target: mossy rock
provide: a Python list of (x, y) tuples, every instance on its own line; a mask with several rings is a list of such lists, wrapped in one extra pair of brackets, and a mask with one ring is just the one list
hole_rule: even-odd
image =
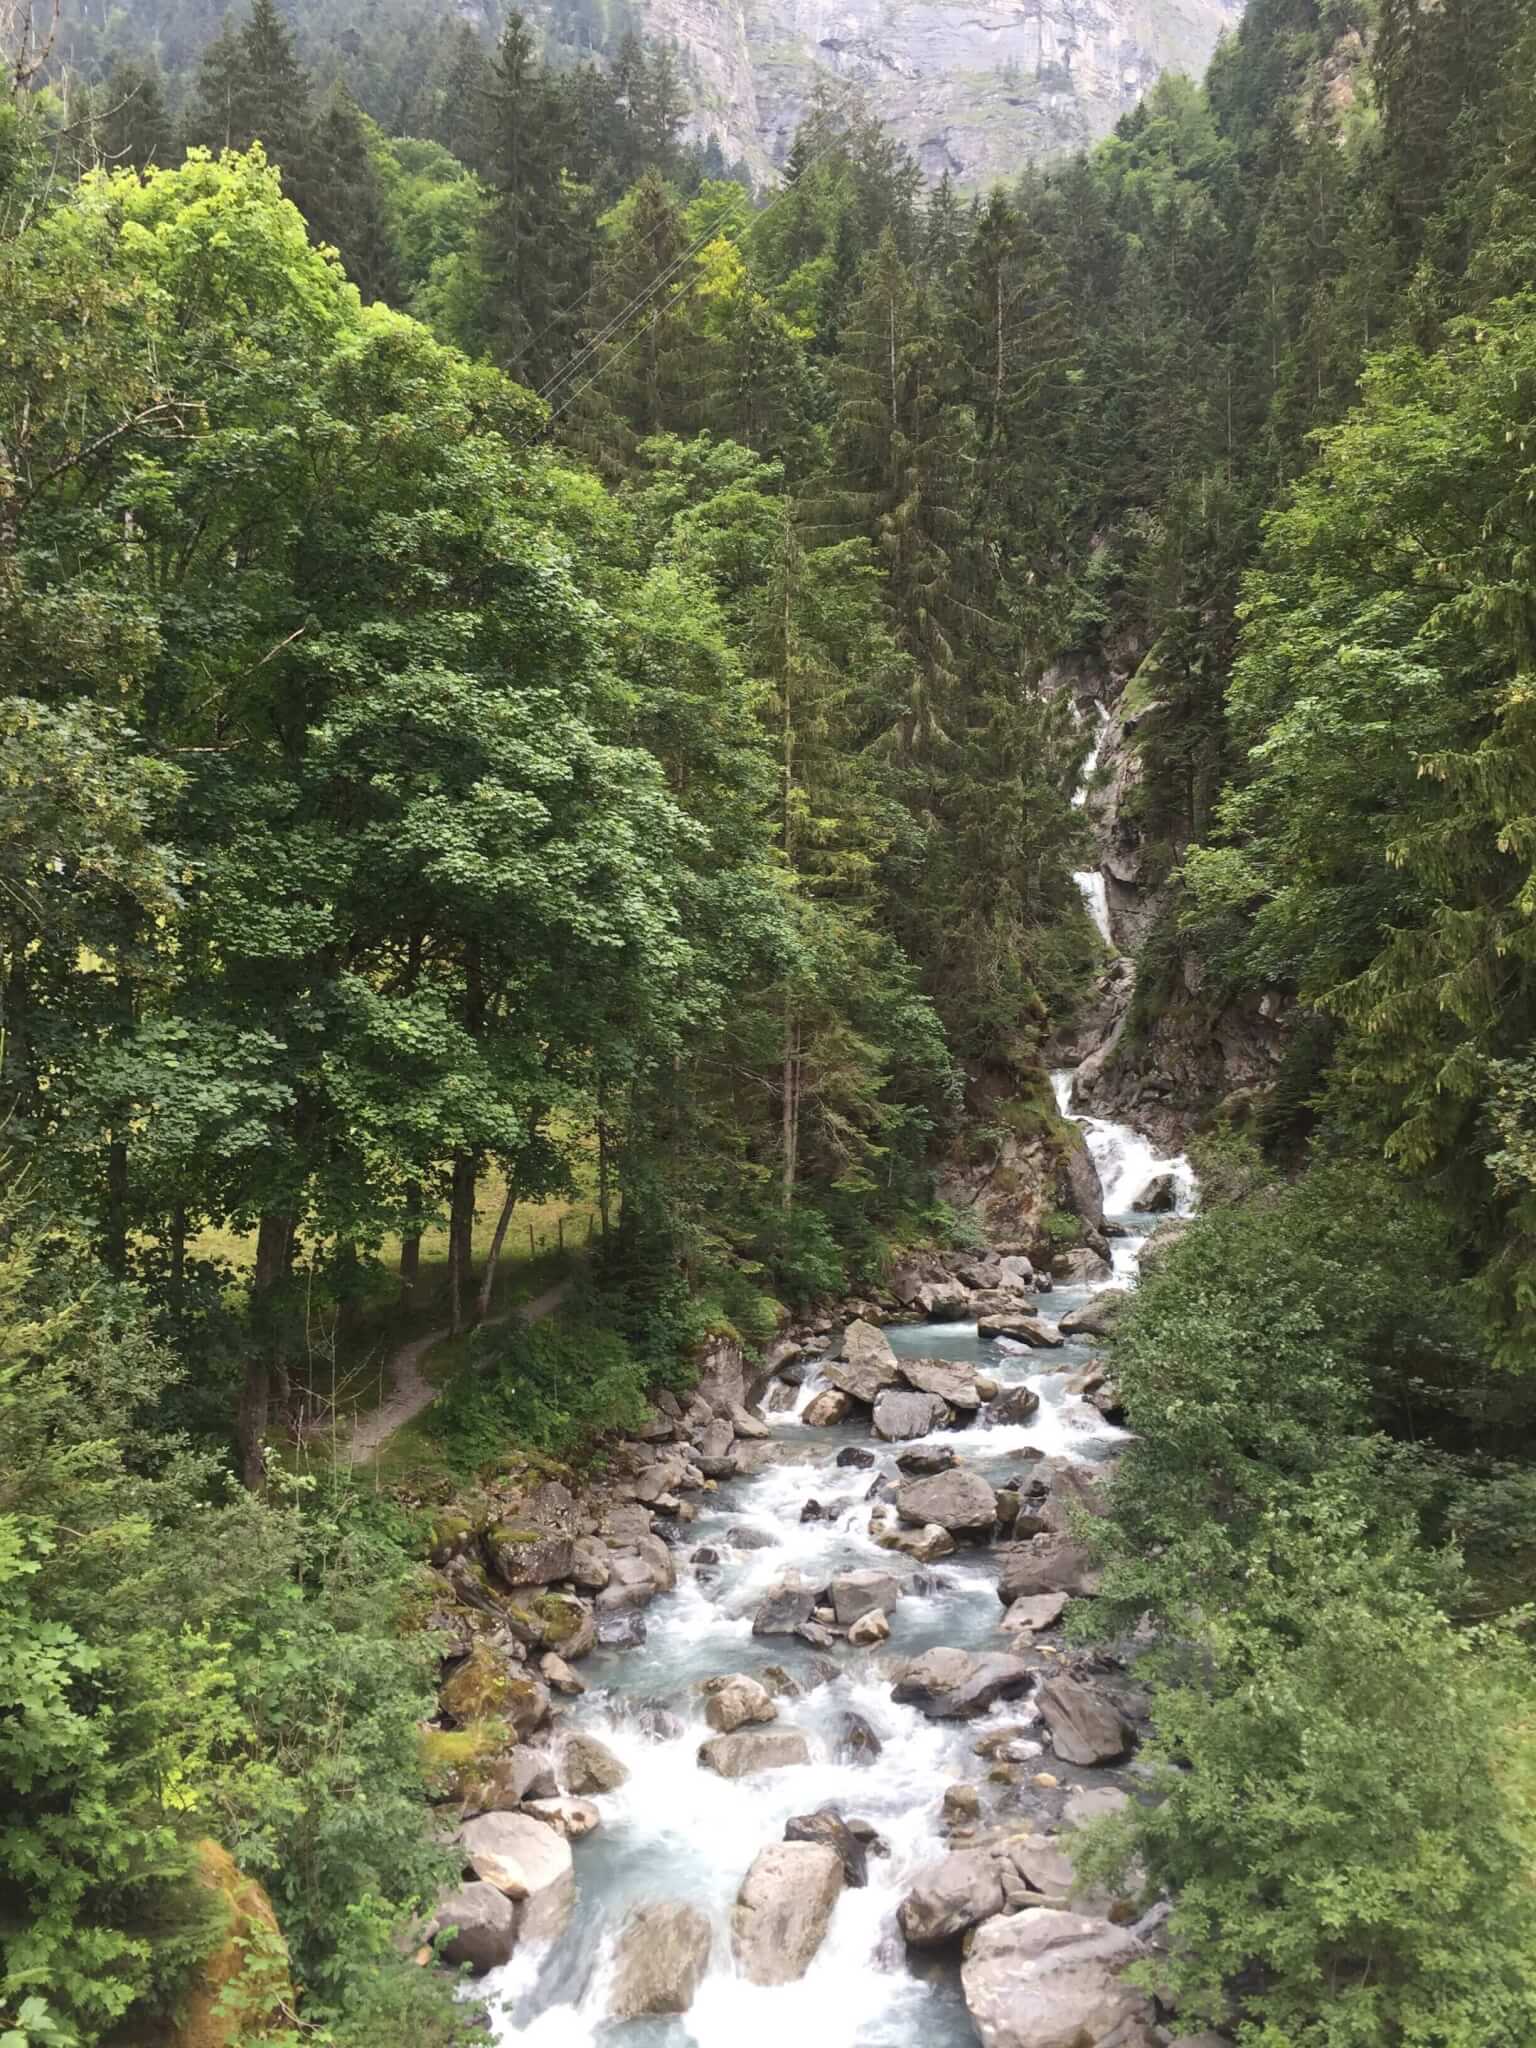
[(225, 1917), (225, 1934), (199, 1968), (166, 2041), (166, 2048), (233, 2048), (284, 2028), (294, 1997), (287, 1952), (270, 1899), (260, 1883), (242, 1874), (227, 1851), (209, 1838), (196, 1844), (197, 1877), (219, 1900)]
[(470, 1547), (476, 1534), (476, 1526), (472, 1518), (460, 1509), (451, 1509), (438, 1514), (432, 1522), (429, 1555), (433, 1564), (441, 1565), (462, 1554)]
[(423, 1772), (433, 1794), (461, 1803), (483, 1776), (486, 1766), (509, 1752), (517, 1743), (517, 1734), (509, 1719), (492, 1715), (456, 1729), (427, 1728), (419, 1731), (419, 1751)]
[(567, 1644), (581, 1632), (588, 1619), (588, 1610), (582, 1602), (572, 1596), (557, 1594), (542, 1594), (530, 1603), (540, 1631), (540, 1639), (544, 1647), (558, 1649)]
[(461, 1728), (493, 1716), (505, 1714), (511, 1695), (512, 1675), (505, 1663), (489, 1646), (482, 1642), (476, 1644), (468, 1657), (444, 1684), (439, 1695), (442, 1713)]

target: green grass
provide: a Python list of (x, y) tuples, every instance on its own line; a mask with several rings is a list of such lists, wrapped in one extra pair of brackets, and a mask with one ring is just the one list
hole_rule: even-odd
[[(306, 1316), (309, 1360), (293, 1377), (310, 1394), (310, 1420), (285, 1448), (284, 1462), (292, 1472), (317, 1474), (331, 1467), (335, 1445), (346, 1438), (355, 1419), (374, 1411), (392, 1390), (388, 1364), (403, 1344), (447, 1323), (447, 1233), (445, 1224), (423, 1234), (414, 1309), (401, 1311), (398, 1280), (399, 1238), (388, 1236), (368, 1260), (365, 1296), (342, 1315), (316, 1283), (314, 1304)], [(596, 1201), (580, 1196), (517, 1205), (499, 1259), (490, 1312), (494, 1318), (544, 1292), (568, 1272), (596, 1229)], [(426, 1482), (439, 1462), (418, 1423), (406, 1424), (365, 1469), (370, 1483), (412, 1482)], [(238, 1288), (254, 1260), (254, 1234), (209, 1228), (188, 1244), (193, 1256), (220, 1260), (233, 1270)], [(493, 1170), (480, 1183), (472, 1242), (476, 1286), (504, 1198), (505, 1179)], [(467, 1339), (437, 1344), (421, 1363), (422, 1376), (440, 1385), (461, 1362)], [(314, 1270), (302, 1261), (297, 1270), (302, 1283)]]

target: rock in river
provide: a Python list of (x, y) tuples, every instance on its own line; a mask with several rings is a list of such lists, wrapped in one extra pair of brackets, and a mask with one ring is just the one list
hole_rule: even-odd
[(698, 1754), (699, 1764), (728, 1779), (746, 1777), (765, 1770), (810, 1763), (810, 1754), (806, 1736), (798, 1730), (745, 1731), (713, 1737), (701, 1744)]
[(565, 1735), (559, 1751), (559, 1773), (568, 1792), (579, 1795), (612, 1791), (628, 1779), (628, 1768), (600, 1740), (584, 1731), (572, 1730)]
[(782, 1985), (802, 1978), (821, 1944), (843, 1885), (843, 1866), (835, 1851), (821, 1843), (774, 1843), (759, 1854), (742, 1882), (732, 1914), (732, 1946), (741, 1974), (757, 1985)]
[(965, 1718), (985, 1712), (995, 1701), (1019, 1696), (1030, 1688), (1033, 1677), (1031, 1667), (1020, 1659), (1003, 1653), (974, 1654), (960, 1649), (938, 1648), (925, 1652), (908, 1665), (892, 1689), (892, 1698), (899, 1704), (910, 1704), (933, 1719)]
[(961, 1974), (966, 2001), (983, 2048), (1153, 2048), (1152, 2011), (1145, 1997), (1123, 1981), (1122, 1971), (1141, 1954), (1141, 1944), (1126, 1929), (1068, 1912), (1037, 1910), (990, 1918), (978, 1929)]
[(1035, 1390), (1024, 1384), (1020, 1383), (1003, 1387), (988, 1409), (987, 1420), (994, 1425), (1022, 1424), (1030, 1420), (1039, 1409), (1040, 1397)]
[(1134, 1732), (1116, 1704), (1103, 1694), (1077, 1680), (1064, 1676), (1052, 1679), (1040, 1689), (1039, 1702), (1041, 1716), (1049, 1730), (1056, 1755), (1064, 1761), (1082, 1766), (1111, 1763), (1123, 1758), (1134, 1744)]
[(988, 1532), (997, 1520), (997, 1500), (994, 1490), (976, 1471), (959, 1467), (935, 1476), (910, 1480), (899, 1489), (895, 1503), (900, 1519), (912, 1525), (938, 1524), (952, 1532)]
[(1102, 1577), (1085, 1551), (1064, 1535), (1047, 1534), (1008, 1549), (1003, 1554), (998, 1593), (1006, 1606), (1017, 1600), (1051, 1592), (1086, 1595), (1098, 1592)]
[(912, 1389), (938, 1396), (954, 1409), (974, 1412), (980, 1405), (975, 1367), (962, 1362), (932, 1359), (902, 1359), (899, 1366), (903, 1381)]
[(867, 1612), (879, 1611), (888, 1615), (895, 1607), (901, 1597), (902, 1587), (894, 1573), (875, 1569), (861, 1569), (835, 1574), (830, 1583), (830, 1597), (836, 1620), (840, 1626), (849, 1627)]
[(1101, 1337), (1108, 1335), (1123, 1312), (1130, 1298), (1124, 1290), (1108, 1289), (1096, 1294), (1080, 1308), (1069, 1311), (1061, 1317), (1058, 1327), (1063, 1336), (1072, 1337), (1084, 1336)]
[(573, 1862), (569, 1842), (560, 1834), (535, 1818), (517, 1813), (489, 1813), (465, 1823), (457, 1833), (467, 1863), (479, 1880), (494, 1886), (513, 1901), (525, 1901), (520, 1929), (525, 1939), (549, 1939), (562, 1930), (574, 1900)]
[(508, 1962), (513, 1952), (517, 1933), (518, 1905), (496, 1886), (479, 1880), (464, 1885), (441, 1902), (427, 1936), (433, 1941), (447, 1929), (455, 1930), (437, 1948), (442, 1959), (454, 1966), (466, 1965), (477, 1975)]
[(1007, 1337), (1033, 1348), (1059, 1348), (1064, 1341), (1057, 1326), (1044, 1317), (1024, 1314), (1001, 1314), (982, 1317), (978, 1323), (978, 1334), (983, 1338)]
[(900, 1376), (896, 1355), (882, 1331), (868, 1322), (857, 1320), (849, 1325), (844, 1334), (841, 1359), (825, 1361), (823, 1368), (825, 1376), (833, 1385), (867, 1404), (872, 1404), (883, 1389), (897, 1385)]
[(761, 1683), (747, 1675), (735, 1674), (706, 1681), (705, 1717), (711, 1728), (722, 1734), (730, 1734), (747, 1725), (768, 1723), (776, 1719), (778, 1710), (773, 1699)]
[(842, 1863), (845, 1883), (849, 1889), (862, 1888), (867, 1884), (867, 1849), (865, 1843), (856, 1836), (835, 1809), (827, 1808), (792, 1818), (786, 1825), (784, 1837), (785, 1842), (818, 1842), (832, 1849)]
[(879, 1394), (874, 1403), (873, 1427), (875, 1434), (883, 1440), (890, 1442), (921, 1438), (947, 1420), (947, 1406), (938, 1396), (919, 1392), (904, 1392), (888, 1389)]
[(753, 1623), (752, 1634), (758, 1637), (796, 1634), (811, 1618), (815, 1603), (815, 1589), (804, 1585), (797, 1574), (789, 1574), (770, 1588), (758, 1608)]
[(955, 1451), (946, 1445), (919, 1444), (897, 1455), (896, 1462), (898, 1469), (907, 1477), (927, 1477), (953, 1468), (958, 1463)]
[(804, 1412), (804, 1422), (813, 1427), (829, 1427), (844, 1422), (852, 1405), (852, 1397), (840, 1388), (831, 1387), (817, 1393), (808, 1404)]
[(697, 1906), (668, 1902), (640, 1906), (630, 1914), (618, 1939), (610, 2013), (617, 2020), (687, 2013), (707, 1969), (714, 1937), (709, 1919)]

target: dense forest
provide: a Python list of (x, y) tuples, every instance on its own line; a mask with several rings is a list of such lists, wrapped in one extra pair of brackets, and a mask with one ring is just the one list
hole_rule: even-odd
[[(1524, 1586), (1536, 1536), (1536, 737), (1531, 426), (1536, 385), (1536, 26), (1515, 0), (1254, 0), (1201, 83), (1165, 79), (1100, 149), (984, 195), (933, 187), (846, 95), (819, 101), (771, 191), (685, 141), (686, 67), (615, 14), (562, 10), (554, 35), (412, 7), (368, 30), (333, 0), (295, 28), (270, 0), (231, 11), (135, 5), (0, 21), (0, 1706), (0, 2042), (19, 2048), (162, 2043), (222, 1925), (207, 1859), (225, 1850), (274, 1907), (251, 2008), (205, 2039), (382, 2048), (481, 2043), (482, 2017), (403, 1937), (449, 1874), (418, 1729), (433, 1715), (431, 1520), (490, 1460), (584, 1457), (721, 1333), (761, 1346), (786, 1312), (876, 1287), (898, 1251), (976, 1242), (948, 1170), (1022, 1146), (1039, 1168), (1037, 1247), (1082, 1238), (1046, 1069), (1101, 998), (1106, 955), (1072, 875), (1091, 858), (1089, 810), (1073, 803), (1100, 705), (1121, 721), (1135, 770), (1121, 805), (1153, 907), (1115, 1060), (1134, 1076), (1173, 1015), (1189, 1031), (1260, 995), (1284, 1020), (1284, 1059), (1264, 1090), (1204, 1085), (1184, 1103), (1205, 1213), (1147, 1277), (1113, 1344), (1130, 1423), (1090, 1627), (1147, 1636), (1163, 1795), (1104, 1829), (1096, 1853), (1174, 1901), (1164, 1970), (1187, 2030), (1220, 2024), (1245, 2048), (1522, 2048), (1536, 2036), (1536, 1756)], [(407, 1460), (370, 1479), (313, 1452), (397, 1336), (449, 1332), (443, 1389)], [(585, 1221), (567, 1309), (516, 1335), (496, 1314), (566, 1271), (522, 1224), (560, 1211)]]

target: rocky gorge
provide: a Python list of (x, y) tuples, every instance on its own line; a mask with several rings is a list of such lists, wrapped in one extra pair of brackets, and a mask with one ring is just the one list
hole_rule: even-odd
[(1146, 1712), (1117, 1647), (1066, 1641), (1063, 1620), (1098, 1584), (1085, 1532), (1122, 1439), (1116, 1390), (1095, 1349), (1123, 1303), (1143, 1252), (1179, 1233), (1194, 1183), (1182, 1159), (1159, 1159), (1133, 1131), (1089, 1120), (1086, 1141), (1105, 1192), (1106, 1257), (1095, 1250), (926, 1254), (895, 1270), (883, 1294), (789, 1326), (754, 1359), (728, 1337), (708, 1345), (689, 1397), (658, 1394), (647, 1426), (616, 1447), (605, 1474), (581, 1487), (538, 1465), (509, 1460), (493, 1518), (444, 1517), (437, 1532), (442, 1722), (427, 1736), (465, 1876), (429, 1930), (444, 1961), (468, 1968), (502, 2039), (567, 2045), (623, 2037), (666, 2044), (776, 2041), (797, 2024), (826, 2042), (1149, 2047), (1175, 2036), (1123, 1969), (1155, 1950), (1157, 1915), (1079, 1884), (1072, 1863), (1077, 1829), (1135, 1794), (1137, 1733)]

